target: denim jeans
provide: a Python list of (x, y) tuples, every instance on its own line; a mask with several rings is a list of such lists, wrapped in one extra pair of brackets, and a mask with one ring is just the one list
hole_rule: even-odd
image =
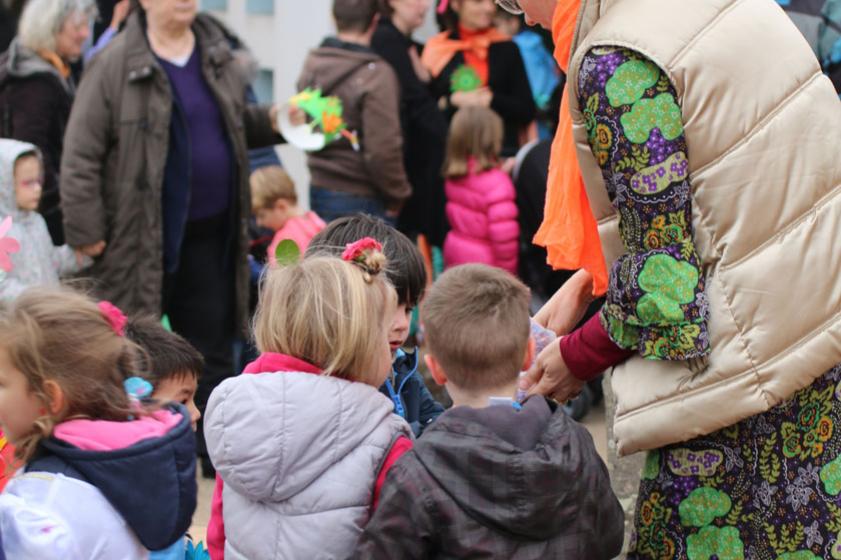
[(312, 210), (328, 223), (337, 218), (361, 213), (378, 217), (390, 223), (394, 220), (387, 219), (385, 215), (385, 207), (382, 201), (377, 198), (330, 190), (311, 185), (310, 194), (310, 205)]

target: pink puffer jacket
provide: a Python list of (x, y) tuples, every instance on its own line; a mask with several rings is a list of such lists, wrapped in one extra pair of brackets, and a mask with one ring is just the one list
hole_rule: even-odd
[(468, 263), (482, 263), (498, 267), (517, 275), (519, 243), (519, 227), (515, 188), (509, 176), (499, 169), (492, 169), (484, 172), (446, 181), (445, 187), (447, 200), (446, 213), (451, 227), (444, 244), (444, 260), (447, 267)]

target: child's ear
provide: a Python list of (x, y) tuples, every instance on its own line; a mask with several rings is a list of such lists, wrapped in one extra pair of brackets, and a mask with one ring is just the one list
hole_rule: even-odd
[(285, 213), (290, 209), (290, 205), (288, 200), (282, 199), (277, 199), (274, 204), (274, 209)]
[(533, 337), (529, 336), (528, 343), (526, 350), (523, 364), (520, 371), (528, 371), (534, 361), (535, 357), (536, 349), (536, 345)]
[(424, 358), (431, 375), (436, 384), (443, 387), (448, 381), (446, 374), (441, 367), (439, 363), (434, 356), (430, 354), (426, 354)]
[(59, 384), (52, 380), (48, 380), (44, 382), (44, 392), (48, 398), (47, 407), (49, 411), (53, 416), (57, 416), (65, 409), (66, 401), (64, 393)]

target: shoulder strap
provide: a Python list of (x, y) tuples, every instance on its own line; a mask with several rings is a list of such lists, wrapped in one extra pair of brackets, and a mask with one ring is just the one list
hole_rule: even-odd
[(402, 455), (411, 450), (413, 446), (413, 441), (408, 437), (401, 433), (394, 438), (388, 451), (385, 455), (379, 467), (375, 483), (371, 508), (372, 513), (376, 509), (386, 477), (390, 469)]

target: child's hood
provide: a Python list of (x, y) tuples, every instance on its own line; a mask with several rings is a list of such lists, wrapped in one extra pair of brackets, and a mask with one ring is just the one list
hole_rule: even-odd
[(14, 166), (17, 159), (23, 154), (29, 152), (34, 152), (40, 156), (39, 150), (32, 144), (9, 139), (0, 139), (0, 219), (11, 215), (15, 221), (22, 218), (25, 212), (19, 210), (17, 206), (14, 184)]
[(593, 496), (593, 484), (588, 483), (591, 477), (608, 476), (587, 431), (566, 416), (559, 406), (553, 412), (545, 398), (535, 397), (528, 400), (519, 412), (510, 406), (496, 405), (481, 409), (457, 407), (440, 416), (415, 445), (414, 453), (422, 465), (464, 511), (485, 526), (505, 534), (529, 540), (546, 540), (561, 534), (565, 527), (575, 526), (576, 517), (590, 513), (588, 506), (606, 499), (615, 500), (608, 485), (605, 496)]
[(150, 550), (158, 550), (170, 545), (188, 530), (196, 507), (197, 493), (195, 447), (195, 438), (187, 411), (183, 406), (172, 404), (150, 416), (127, 422), (75, 420), (57, 426), (53, 437), (41, 443), (46, 451), (59, 457), (99, 490), (121, 515), (136, 534), (141, 543)]
[[(227, 485), (253, 501), (278, 502), (286, 500), (301, 492), (338, 462), (354, 452), (367, 441), (383, 422), (390, 421), (401, 424), (406, 434), (410, 433), (408, 425), (393, 414), (393, 404), (375, 388), (364, 384), (312, 373), (292, 372), (279, 372), (239, 376), (225, 381), (211, 395), (205, 418), (205, 433), (209, 452), (217, 471)], [(374, 472), (379, 465), (365, 465)]]

